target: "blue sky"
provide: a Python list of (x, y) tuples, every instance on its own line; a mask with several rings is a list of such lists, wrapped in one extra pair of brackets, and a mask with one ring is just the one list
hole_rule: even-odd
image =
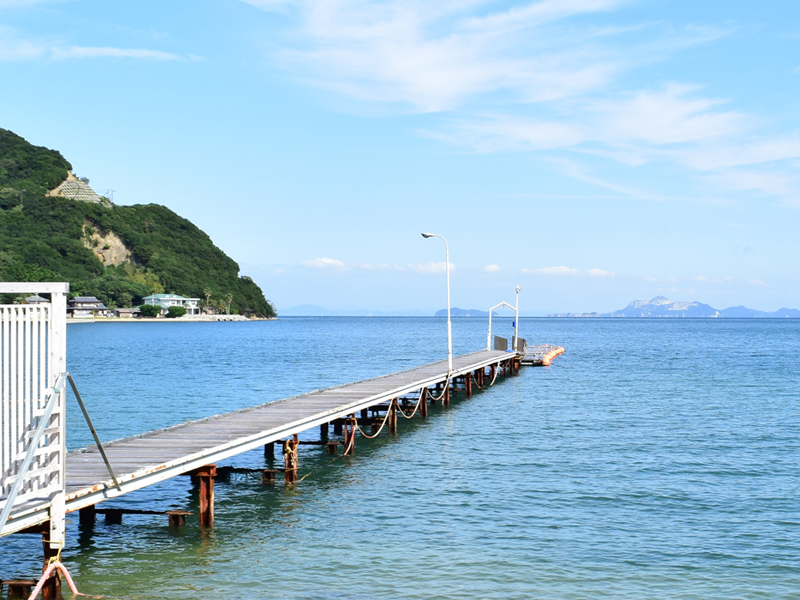
[(661, 295), (724, 307), (741, 304), (765, 310), (800, 306), (800, 93), (800, 3), (787, 1), (581, 0), (494, 1), (478, 0), (196, 0), (191, 3), (140, 1), (0, 0), (0, 124), (34, 143), (59, 149), (99, 193), (113, 188), (117, 204), (162, 203), (198, 224), (259, 283), (278, 309), (309, 303), (335, 309), (430, 312), (444, 306), (444, 249), (441, 240), (422, 240), (420, 231), (441, 233), (450, 241), (454, 306), (485, 309), (502, 300), (513, 302), (513, 287), (522, 285), (521, 308), (527, 313), (614, 310), (633, 300)]

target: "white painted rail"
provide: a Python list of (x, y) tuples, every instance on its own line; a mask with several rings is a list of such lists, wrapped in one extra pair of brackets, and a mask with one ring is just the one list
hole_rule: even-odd
[(51, 544), (57, 547), (63, 538), (65, 506), (65, 379), (61, 376), (66, 370), (66, 295), (69, 288), (67, 283), (14, 283), (0, 282), (0, 294), (51, 294), (50, 302), (38, 304), (0, 304), (0, 516), (0, 536), (49, 521)]

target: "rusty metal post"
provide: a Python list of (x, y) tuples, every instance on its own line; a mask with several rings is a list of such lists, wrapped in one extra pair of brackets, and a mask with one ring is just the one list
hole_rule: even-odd
[(276, 470), (272, 469), (263, 469), (262, 472), (262, 483), (266, 484), (271, 483), (275, 483), (275, 476)]
[(351, 417), (351, 422), (349, 423), (346, 422), (344, 426), (345, 446), (345, 455), (354, 455), (355, 443), (355, 413)]
[(95, 524), (96, 516), (96, 505), (90, 505), (79, 510), (79, 523), (81, 527), (91, 527)]
[(442, 396), (443, 403), (443, 407), (449, 407), (450, 403), (450, 397), (451, 393), (452, 381), (447, 381), (444, 383), (443, 398)]
[(465, 395), (468, 397), (472, 396), (472, 372), (468, 372), (465, 376)]
[(338, 442), (329, 442), (326, 444), (326, 448), (327, 454), (332, 455), (336, 455), (337, 451)]
[(397, 434), (397, 418), (398, 402), (397, 398), (392, 399), (389, 409), (390, 413), (388, 418), (389, 434)]
[[(62, 598), (60, 573), (56, 572), (45, 581), (41, 591), (43, 600), (59, 600)], [(44, 553), (44, 561), (43, 572), (48, 568), (50, 558), (57, 556), (58, 550), (51, 548), (49, 531), (42, 533), (42, 538)]]
[(428, 415), (428, 391), (427, 387), (423, 387), (420, 392), (421, 396), (420, 401), (419, 399), (420, 405), (420, 414), (421, 418), (426, 418)]
[(186, 522), (186, 516), (193, 514), (186, 511), (180, 510), (174, 510), (170, 511), (165, 511), (168, 516), (168, 523), (170, 527), (180, 527), (185, 526)]
[(294, 434), (292, 439), (284, 441), (283, 446), (283, 450), (285, 465), (285, 469), (284, 473), (285, 477), (285, 483), (293, 483), (297, 481), (298, 461), (298, 455), (297, 451), (299, 444), (298, 435)]
[(27, 600), (32, 592), (32, 589), (37, 582), (33, 580), (9, 580), (4, 582), (8, 589), (8, 594), (7, 596), (8, 600), (13, 600), (22, 599)]
[(194, 471), (199, 485), (199, 518), (201, 527), (212, 527), (214, 522), (214, 479), (216, 475), (216, 465), (206, 465)]

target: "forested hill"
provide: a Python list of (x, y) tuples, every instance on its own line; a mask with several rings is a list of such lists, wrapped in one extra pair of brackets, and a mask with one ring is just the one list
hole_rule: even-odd
[(57, 151), (34, 146), (10, 131), (0, 129), (0, 281), (69, 281), (72, 295), (94, 295), (110, 306), (136, 306), (148, 294), (166, 292), (205, 299), (209, 292), (212, 304), (225, 304), (230, 297), (232, 312), (256, 316), (274, 316), (274, 310), (259, 287), (248, 276), (239, 277), (239, 265), (218, 248), (204, 232), (166, 207), (153, 204), (115, 207), (104, 198), (100, 202), (71, 199), (97, 197), (88, 186), (88, 180), (77, 180), (70, 172), (72, 167)]

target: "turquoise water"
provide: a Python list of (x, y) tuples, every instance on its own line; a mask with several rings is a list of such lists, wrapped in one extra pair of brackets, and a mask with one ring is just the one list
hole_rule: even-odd
[[(546, 369), (530, 368), (425, 420), (401, 421), (398, 436), (358, 441), (356, 455), (332, 461), (319, 447), (301, 447), (300, 474), (312, 473), (293, 489), (241, 477), (216, 484), (216, 527), (205, 533), (192, 522), (181, 532), (170, 531), (162, 516), (126, 516), (122, 525), (108, 525), (100, 518), (93, 529), (82, 530), (73, 516), (64, 557), (81, 591), (111, 598), (503, 598), (661, 598), (800, 598), (800, 368), (800, 322), (792, 320), (657, 320), (523, 319), (521, 335), (531, 341), (563, 344), (568, 351)], [(319, 388), (391, 372), (444, 357), (445, 327), (443, 320), (403, 318), (292, 318), (260, 323), (128, 323), (73, 325), (69, 328), (69, 364), (103, 439), (111, 439)], [(136, 508), (197, 510), (188, 478), (177, 478), (106, 504)], [(33, 574), (40, 568), (40, 542), (32, 535), (0, 540), (0, 578)], [(454, 321), (455, 352), (473, 351), (486, 344), (486, 320)], [(69, 447), (86, 445), (90, 436), (74, 403), (69, 418)], [(263, 453), (256, 451), (233, 458), (225, 464), (262, 468), (266, 463)], [(511, 333), (510, 321), (500, 319), (499, 334)]]

